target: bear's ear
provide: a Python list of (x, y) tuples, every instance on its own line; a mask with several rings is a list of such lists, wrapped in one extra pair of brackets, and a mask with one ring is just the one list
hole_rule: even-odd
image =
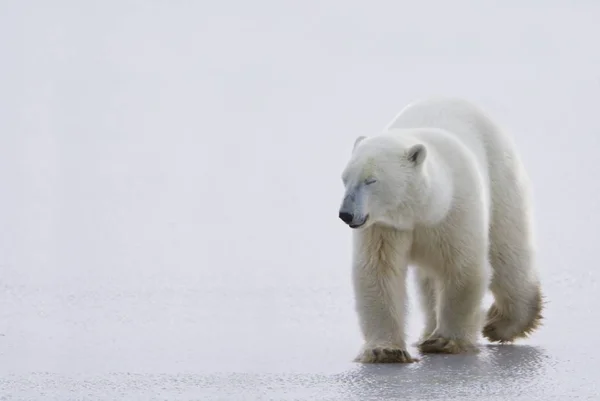
[(421, 165), (420, 164), (424, 161), (426, 157), (427, 151), (425, 146), (421, 144), (418, 144), (413, 146), (408, 150), (407, 155), (407, 159), (415, 166)]
[(360, 136), (356, 138), (353, 146), (353, 151), (355, 150), (359, 143), (363, 141), (366, 137), (367, 136)]

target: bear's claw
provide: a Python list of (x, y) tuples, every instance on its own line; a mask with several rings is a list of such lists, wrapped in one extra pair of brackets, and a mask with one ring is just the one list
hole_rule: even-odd
[(528, 305), (528, 318), (522, 321), (516, 320), (510, 316), (503, 315), (494, 302), (487, 314), (487, 321), (482, 331), (483, 336), (491, 342), (506, 343), (512, 342), (520, 338), (526, 338), (534, 331), (541, 326), (543, 318), (542, 313), (544, 305), (543, 297), (538, 289), (533, 301)]
[(411, 363), (418, 362), (419, 360), (411, 357), (408, 351), (399, 348), (381, 347), (375, 347), (364, 350), (355, 360), (356, 362), (367, 363)]
[(460, 354), (470, 352), (478, 352), (477, 348), (467, 342), (456, 339), (451, 339), (437, 336), (428, 339), (420, 343), (418, 347), (421, 353)]

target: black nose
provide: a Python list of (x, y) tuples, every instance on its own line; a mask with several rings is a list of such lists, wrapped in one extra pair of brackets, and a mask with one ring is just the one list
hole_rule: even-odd
[(352, 214), (345, 212), (340, 212), (339, 214), (339, 218), (347, 224), (349, 224), (353, 221), (353, 217), (354, 218)]

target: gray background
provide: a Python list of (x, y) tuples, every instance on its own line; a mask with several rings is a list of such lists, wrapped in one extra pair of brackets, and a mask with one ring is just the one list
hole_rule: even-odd
[[(600, 5), (593, 1), (518, 1), (494, 2), (341, 1), (70, 1), (51, 1), (1, 1), (0, 11), (0, 399), (13, 400), (336, 400), (445, 399), (534, 400), (597, 399), (600, 364), (597, 343), (600, 334), (598, 244), (600, 69)], [(435, 94), (463, 96), (481, 104), (514, 136), (533, 181), (539, 263), (547, 302), (545, 326), (528, 340), (513, 346), (485, 346), (480, 356), (427, 357), (413, 366), (361, 366), (351, 362), (361, 343), (353, 306), (349, 267), (351, 231), (336, 217), (342, 193), (340, 174), (356, 136), (376, 134), (409, 100)], [(422, 320), (413, 298), (409, 341), (416, 341)]]

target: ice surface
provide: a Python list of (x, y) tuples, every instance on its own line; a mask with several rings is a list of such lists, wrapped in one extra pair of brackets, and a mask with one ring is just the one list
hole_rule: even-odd
[[(598, 48), (600, 5), (595, 2), (487, 2), (301, 1), (145, 2), (111, 0), (102, 2), (3, 1), (0, 10), (0, 400), (434, 400), (438, 399), (537, 400), (593, 399), (599, 397), (600, 357), (595, 343), (600, 334), (598, 247), (599, 152), (600, 52)], [(351, 232), (336, 217), (342, 189), (340, 174), (356, 136), (377, 133), (409, 100), (432, 94), (461, 95), (481, 104), (514, 135), (534, 184), (538, 259), (547, 300), (545, 326), (530, 339), (513, 346), (485, 346), (480, 356), (427, 357), (412, 366), (361, 366), (351, 362), (361, 343), (353, 306), (349, 269)], [(409, 340), (415, 341), (422, 321), (413, 298)]]

